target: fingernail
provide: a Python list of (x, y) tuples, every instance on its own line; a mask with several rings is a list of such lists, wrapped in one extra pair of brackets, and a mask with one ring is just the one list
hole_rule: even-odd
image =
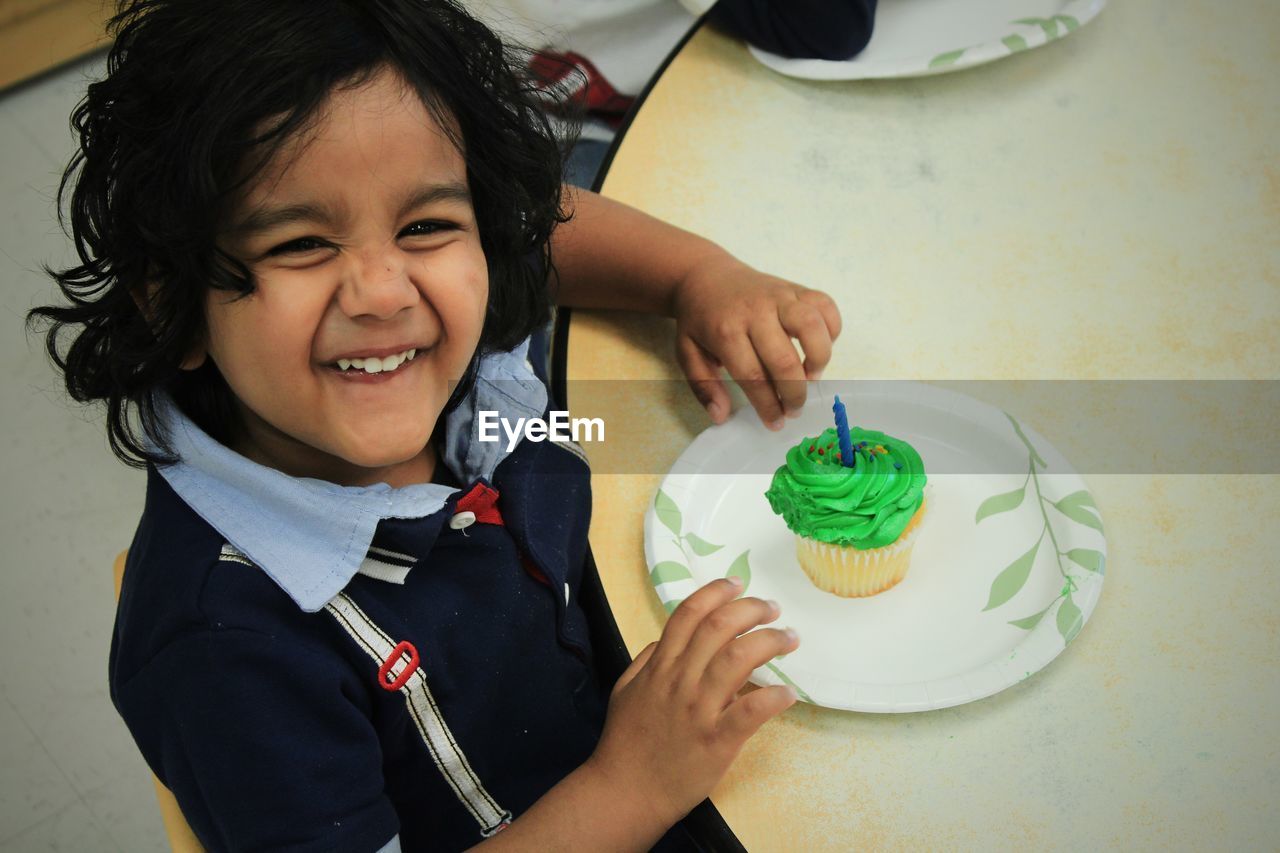
[(790, 410), (785, 413), (785, 417), (788, 419), (798, 419), (801, 415), (801, 409), (796, 409)]
[(812, 381), (821, 381), (824, 371), (823, 369), (820, 369), (814, 373), (812, 377)]
[(782, 430), (785, 425), (785, 421), (780, 419), (781, 420), (776, 420), (768, 424), (768, 428), (773, 431), (777, 432)]
[(715, 422), (719, 422), (722, 410), (720, 404), (716, 402), (711, 402), (706, 405), (706, 410), (710, 418)]
[(799, 695), (797, 690), (794, 686), (790, 685), (785, 686), (786, 691), (789, 695), (791, 701), (795, 702), (799, 700)]
[(741, 576), (734, 575), (727, 578), (728, 581), (734, 586), (740, 589), (744, 587), (744, 582)]
[(790, 641), (797, 644), (799, 643), (799, 636), (795, 629), (791, 627), (787, 627), (783, 629), (783, 633), (787, 636)]
[(779, 603), (775, 600), (770, 599), (765, 601), (765, 602), (775, 617), (780, 614), (781, 610)]

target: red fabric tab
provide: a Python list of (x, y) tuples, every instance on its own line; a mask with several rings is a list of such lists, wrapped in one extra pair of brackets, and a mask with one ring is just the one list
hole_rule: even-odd
[[(415, 647), (409, 641), (402, 641), (394, 647), (391, 653), (379, 668), (377, 678), (378, 683), (383, 689), (394, 692), (400, 690), (408, 681), (413, 672), (418, 669), (420, 662), (419, 654)], [(403, 668), (397, 674), (396, 667), (403, 663)]]
[(529, 63), (528, 68), (538, 86), (538, 93), (550, 109), (562, 105), (579, 106), (612, 124), (620, 121), (636, 99), (619, 93), (590, 60), (575, 52), (539, 51)]
[(500, 495), (497, 491), (481, 483), (477, 483), (466, 495), (459, 499), (454, 510), (455, 514), (466, 511), (472, 512), (476, 517), (476, 523), (504, 526), (504, 522), (501, 514), (497, 507), (497, 501)]
[[(455, 507), (455, 514), (466, 511), (475, 513), (477, 523), (505, 526), (501, 514), (496, 505), (499, 495), (497, 491), (478, 482), (471, 490), (458, 501)], [(522, 550), (520, 557), (522, 566), (526, 572), (538, 582), (549, 587), (551, 583), (546, 576)]]

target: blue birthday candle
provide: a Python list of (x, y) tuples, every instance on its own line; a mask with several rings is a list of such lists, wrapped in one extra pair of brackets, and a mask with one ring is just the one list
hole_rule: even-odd
[(846, 408), (837, 394), (833, 407), (841, 458), (841, 462), (844, 467), (853, 467), (855, 460), (847, 418)]

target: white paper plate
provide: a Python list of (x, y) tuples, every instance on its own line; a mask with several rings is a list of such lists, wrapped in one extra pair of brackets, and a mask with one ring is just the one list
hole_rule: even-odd
[(834, 61), (786, 58), (752, 47), (751, 52), (762, 64), (785, 75), (807, 79), (834, 80), (920, 76), (948, 72), (989, 62), (1066, 36), (1097, 16), (1107, 0), (881, 0), (877, 10), (872, 38), (867, 47), (850, 61)]
[[(726, 424), (705, 430), (689, 446), (666, 477), (645, 516), (645, 551), (652, 584), (669, 613), (699, 586), (734, 572), (747, 578), (747, 594), (778, 601), (783, 611), (779, 624), (795, 627), (801, 638), (800, 649), (755, 671), (751, 680), (758, 684), (793, 683), (803, 700), (828, 707), (875, 712), (907, 712), (947, 707), (983, 698), (1023, 680), (1044, 667), (1075, 638), (1095, 607), (1104, 581), (1106, 545), (1100, 515), (1081, 478), (1044, 438), (1002, 411), (955, 392), (909, 382), (821, 383), (810, 388), (809, 403), (781, 434), (767, 431), (750, 408), (741, 408)], [(911, 443), (921, 455), (929, 478), (926, 509), (907, 576), (896, 587), (869, 598), (846, 599), (821, 591), (810, 582), (795, 560), (794, 537), (763, 496), (788, 448), (832, 425), (831, 402), (837, 392), (848, 407), (850, 425), (880, 430)]]

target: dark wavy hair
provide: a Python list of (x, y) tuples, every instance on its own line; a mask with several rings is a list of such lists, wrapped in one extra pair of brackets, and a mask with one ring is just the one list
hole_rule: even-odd
[[(179, 371), (181, 360), (205, 331), (204, 302), (209, 287), (248, 295), (255, 287), (248, 268), (215, 245), (232, 201), (290, 137), (310, 128), (322, 103), (337, 88), (360, 85), (388, 66), (403, 76), (464, 155), (473, 203), (489, 273), (491, 295), (477, 353), (511, 349), (549, 318), (550, 232), (567, 218), (561, 197), (561, 149), (513, 50), (450, 0), (124, 0), (107, 28), (115, 36), (105, 79), (91, 84), (70, 118), (80, 145), (62, 177), (58, 197), (60, 219), (74, 241), (79, 263), (59, 272), (46, 268), (70, 304), (37, 307), (26, 317), (30, 327), (47, 326), (46, 348), (75, 401), (105, 403), (110, 447), (126, 464), (167, 463), (175, 458), (157, 412), (154, 391), (165, 388), (203, 429), (226, 444), (239, 426), (231, 391), (211, 361), (195, 371)], [(134, 299), (147, 300), (146, 318)]]

